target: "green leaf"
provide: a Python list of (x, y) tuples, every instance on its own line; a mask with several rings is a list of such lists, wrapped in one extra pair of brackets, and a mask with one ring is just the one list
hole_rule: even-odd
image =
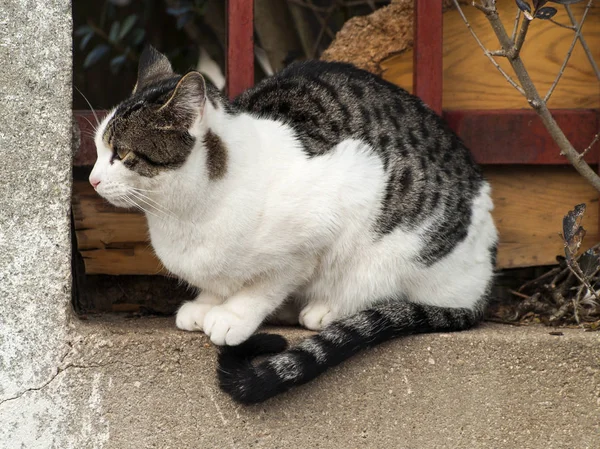
[(535, 18), (546, 20), (550, 19), (557, 13), (557, 9), (552, 7), (543, 7), (536, 11), (535, 16)]
[(110, 61), (110, 66), (112, 73), (118, 73), (122, 65), (126, 62), (126, 56), (127, 55), (123, 54), (115, 57)]
[(166, 13), (167, 11), (167, 14), (175, 16), (179, 16), (192, 11), (194, 10), (189, 6), (183, 6), (185, 7), (175, 8), (167, 8)]
[(112, 24), (109, 34), (109, 40), (112, 42), (117, 42), (119, 34), (120, 23), (117, 21)]
[(99, 61), (109, 50), (109, 46), (105, 44), (100, 44), (94, 48), (87, 56), (82, 66), (87, 69)]
[(583, 0), (548, 0), (551, 1), (554, 3), (565, 5), (568, 5), (577, 3)]
[(131, 14), (124, 20), (120, 30), (119, 36), (119, 40), (121, 40), (129, 33), (136, 22), (137, 21), (137, 17), (135, 14)]
[(531, 12), (531, 6), (526, 1), (522, 0), (515, 0), (516, 3), (519, 9), (524, 12)]
[(134, 46), (136, 46), (142, 43), (145, 37), (145, 30), (142, 28), (136, 28), (131, 34), (132, 42)]
[(193, 16), (191, 14), (187, 14), (188, 13), (178, 16), (176, 24), (176, 28), (178, 29), (182, 29), (185, 25), (187, 23), (191, 20)]
[(94, 33), (95, 32), (91, 31), (89, 33), (84, 36), (81, 40), (79, 48), (81, 49), (79, 50), (84, 50), (87, 45), (91, 39), (94, 35)]
[(86, 25), (85, 25), (78, 27), (74, 34), (77, 36), (82, 36), (90, 32), (94, 33), (93, 32), (93, 30), (90, 26)]

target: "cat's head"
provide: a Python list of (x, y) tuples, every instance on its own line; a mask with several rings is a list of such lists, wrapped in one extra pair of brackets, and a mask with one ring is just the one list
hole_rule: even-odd
[[(131, 96), (114, 108), (102, 122), (96, 131), (95, 140), (97, 152), (97, 160), (89, 178), (90, 182), (100, 195), (116, 206), (132, 207), (136, 197), (161, 189), (186, 173), (178, 173), (193, 155), (206, 150), (207, 144), (213, 145), (211, 131), (206, 124), (207, 108), (214, 115), (218, 108), (214, 100), (207, 102), (207, 86), (201, 74), (193, 71), (181, 76), (174, 73), (167, 58), (152, 47), (147, 47), (141, 55), (138, 71), (138, 79)], [(196, 173), (201, 178), (202, 173)]]

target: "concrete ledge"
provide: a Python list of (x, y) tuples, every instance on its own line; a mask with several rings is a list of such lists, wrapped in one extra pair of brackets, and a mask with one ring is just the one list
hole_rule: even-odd
[[(600, 448), (600, 333), (585, 333), (579, 330), (563, 330), (564, 336), (550, 336), (548, 327), (515, 327), (487, 324), (471, 332), (414, 336), (390, 342), (352, 359), (314, 382), (259, 406), (245, 407), (236, 405), (218, 390), (215, 380), (215, 350), (204, 335), (176, 331), (172, 319), (153, 318), (131, 319), (105, 317), (73, 323), (71, 347), (54, 374), (44, 383), (0, 404), (0, 415), (19, 421), (32, 404), (45, 403), (68, 392), (69, 410), (55, 410), (56, 416), (29, 417), (40, 430), (40, 437), (53, 438), (38, 447), (169, 448), (243, 448), (320, 447), (337, 448), (364, 447), (415, 448), (428, 447), (501, 448)], [(56, 418), (65, 424), (60, 435), (43, 435), (44, 420)], [(309, 333), (295, 329), (284, 329), (286, 336), (296, 341)], [(8, 447), (20, 447), (19, 435), (11, 435), (8, 429)]]

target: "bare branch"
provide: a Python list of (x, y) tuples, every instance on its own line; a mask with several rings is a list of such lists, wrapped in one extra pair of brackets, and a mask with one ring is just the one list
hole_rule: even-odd
[(511, 36), (511, 40), (514, 41), (516, 37), (517, 32), (520, 19), (521, 15), (521, 11), (518, 7), (517, 10), (517, 12), (514, 24), (513, 30)]
[[(478, 37), (475, 32), (470, 25), (459, 4), (457, 0), (453, 0), (456, 7), (464, 22), (478, 44), (483, 51), (485, 55), (492, 63), (496, 68), (514, 88), (518, 90), (522, 95), (526, 96), (525, 91), (513, 80), (511, 76), (504, 71), (494, 59), (491, 52), (485, 47)], [(479, 7), (477, 8), (486, 11), (491, 11), (488, 7), (480, 5), (472, 4)], [(506, 52), (504, 49), (504, 55)]]
[(568, 51), (561, 67), (554, 82), (550, 88), (548, 92), (544, 98), (544, 102), (548, 102), (559, 81), (562, 76), (577, 41), (581, 36), (581, 30), (591, 6), (593, 0), (589, 0), (587, 4), (583, 15), (581, 20), (578, 25), (575, 35)]
[(576, 26), (573, 26), (565, 25), (553, 19), (546, 19), (548, 20), (552, 23), (560, 27), (561, 27), (575, 31), (576, 30)]
[(516, 39), (515, 44), (511, 51), (508, 55), (509, 58), (513, 59), (519, 56), (520, 51), (524, 42), (531, 20), (525, 17), (521, 23), (521, 27), (518, 34)]
[(600, 130), (594, 137), (592, 141), (589, 146), (582, 151), (579, 155), (580, 160), (581, 159), (587, 154), (600, 138)]
[[(572, 145), (554, 119), (547, 106), (546, 102), (541, 98), (526, 69), (519, 55), (514, 58), (509, 58), (510, 63), (521, 84), (523, 90), (526, 94), (528, 101), (536, 111), (551, 136), (561, 150), (561, 155), (564, 155), (579, 173), (600, 192), (600, 178), (592, 168), (580, 157), (578, 152)], [(514, 45), (514, 42), (507, 33), (500, 19), (496, 10), (486, 9), (486, 16), (504, 51), (508, 54)], [(457, 1), (453, 1), (470, 30), (470, 27)], [(589, 11), (592, 0), (590, 0), (585, 12)], [(491, 58), (491, 55), (484, 49), (487, 57)], [(581, 22), (579, 25), (579, 34), (581, 30)], [(477, 38), (479, 45), (483, 47)], [(474, 31), (470, 32), (475, 36)]]
[[(598, 80), (600, 81), (600, 70), (597, 65), (595, 61), (591, 51), (583, 35), (579, 33), (579, 39), (583, 48), (594, 71)], [(572, 25), (571, 29), (576, 30), (578, 25), (574, 17), (569, 5), (564, 5)]]
[(597, 292), (593, 288), (590, 283), (585, 274), (581, 269), (576, 259), (572, 258), (574, 259), (567, 260), (567, 265), (573, 274), (577, 277), (579, 281), (583, 283), (588, 290), (589, 293), (592, 294), (600, 301), (600, 297), (599, 297)]
[(481, 4), (478, 4), (473, 1), (472, 5), (476, 8), (485, 13), (486, 13), (489, 11), (489, 7), (485, 6)]
[(305, 8), (311, 9), (312, 11), (321, 12), (327, 12), (329, 8), (327, 7), (323, 7), (317, 6), (313, 4), (303, 0), (288, 0), (289, 2)]

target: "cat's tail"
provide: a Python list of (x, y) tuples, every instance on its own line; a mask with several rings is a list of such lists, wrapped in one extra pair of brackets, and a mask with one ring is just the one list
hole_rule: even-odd
[[(245, 404), (260, 403), (295, 386), (303, 384), (317, 377), (329, 368), (337, 365), (363, 349), (396, 337), (412, 333), (461, 331), (470, 328), (481, 320), (488, 299), (482, 299), (472, 308), (448, 308), (401, 301), (384, 301), (352, 316), (333, 322), (317, 334), (288, 349), (287, 341), (281, 335), (257, 334), (239, 346), (222, 348), (218, 361), (218, 375), (221, 389), (238, 402)], [(259, 361), (254, 360), (257, 356), (272, 354)]]

